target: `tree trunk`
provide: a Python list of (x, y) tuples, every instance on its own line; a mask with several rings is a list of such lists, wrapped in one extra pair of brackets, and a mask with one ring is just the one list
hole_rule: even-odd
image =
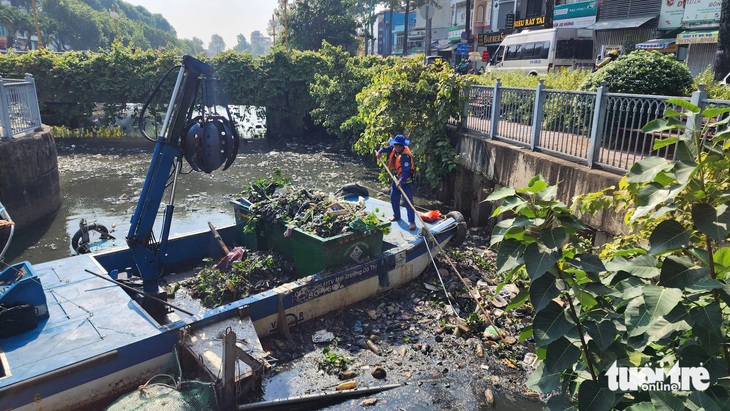
[(715, 65), (715, 79), (719, 81), (723, 79), (730, 71), (730, 1), (726, 0), (722, 2), (719, 26), (719, 33)]

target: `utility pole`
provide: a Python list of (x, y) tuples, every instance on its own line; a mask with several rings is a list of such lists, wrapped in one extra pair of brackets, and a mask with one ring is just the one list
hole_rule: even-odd
[(727, 43), (730, 42), (730, 1), (724, 0), (721, 6), (721, 11), (719, 25), (719, 30), (716, 57), (715, 60), (715, 80), (721, 81), (730, 71), (730, 44)]
[(37, 47), (39, 50), (43, 47), (39, 28), (38, 18), (36, 4), (35, 0), (32, 0), (32, 6), (35, 26), (37, 38)]
[(467, 39), (467, 43), (470, 47), (470, 52), (471, 50), (471, 46), (473, 42), (472, 40), (471, 31), (471, 2), (470, 0), (466, 0), (466, 13), (465, 30)]

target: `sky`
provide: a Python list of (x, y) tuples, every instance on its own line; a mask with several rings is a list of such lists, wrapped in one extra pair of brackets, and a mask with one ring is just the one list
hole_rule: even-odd
[(268, 27), (274, 10), (278, 5), (278, 0), (208, 0), (204, 1), (196, 0), (124, 0), (133, 5), (141, 5), (154, 14), (161, 14), (176, 30), (178, 38), (190, 39), (197, 37), (202, 39), (206, 48), (213, 34), (219, 34), (223, 39), (227, 49), (233, 48), (237, 43), (237, 34), (243, 34), (249, 43), (251, 39), (251, 32), (258, 30), (264, 35), (268, 35)]

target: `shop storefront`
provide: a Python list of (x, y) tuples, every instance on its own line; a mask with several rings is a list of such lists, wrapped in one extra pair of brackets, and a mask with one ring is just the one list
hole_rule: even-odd
[(699, 74), (709, 67), (712, 68), (714, 65), (716, 55), (719, 31), (717, 30), (690, 30), (680, 33), (675, 40), (678, 45), (688, 45), (687, 58), (687, 65), (691, 73), (695, 76)]

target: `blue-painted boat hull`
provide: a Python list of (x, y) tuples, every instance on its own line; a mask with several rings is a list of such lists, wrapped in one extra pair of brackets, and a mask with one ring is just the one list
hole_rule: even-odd
[[(131, 254), (126, 248), (95, 254), (80, 255), (37, 265), (34, 269), (42, 283), (50, 317), (32, 331), (0, 340), (0, 360), (4, 370), (0, 377), (0, 410), (71, 410), (115, 398), (147, 381), (169, 358), (182, 333), (239, 316), (243, 311), (250, 317), (259, 336), (269, 335), (279, 329), (278, 318), (286, 318), (289, 326), (318, 317), (414, 279), (430, 264), (429, 248), (435, 252), (437, 244), (426, 245), (425, 238), (394, 224), (391, 233), (386, 235), (384, 251), (374, 258), (353, 265), (327, 276), (313, 275), (253, 296), (190, 316), (178, 313), (170, 314), (168, 323), (160, 324), (144, 311), (121, 287), (89, 274), (86, 270), (102, 274), (114, 271), (136, 272)], [(167, 273), (197, 264), (205, 257), (218, 258), (222, 256), (219, 244), (209, 231), (185, 235), (170, 239)], [(461, 228), (455, 219), (448, 218), (428, 226), (442, 248)], [(235, 225), (217, 230), (227, 244), (235, 243)], [(368, 207), (390, 210), (388, 203), (368, 198)]]

